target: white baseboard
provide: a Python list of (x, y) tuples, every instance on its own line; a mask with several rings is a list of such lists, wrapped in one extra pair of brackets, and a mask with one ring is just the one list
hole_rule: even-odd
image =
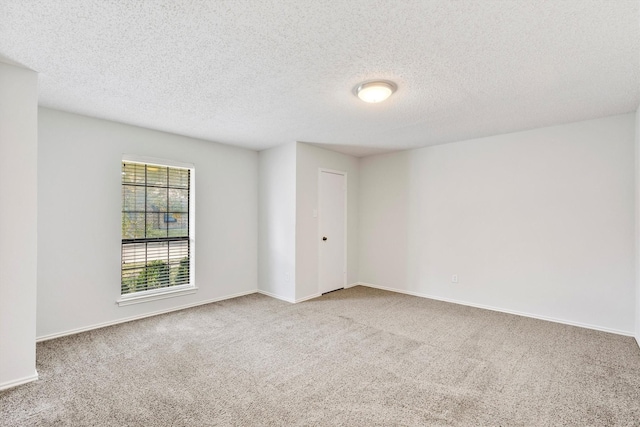
[(36, 338), (36, 342), (40, 342), (75, 334), (105, 327), (141, 319), (171, 312), (225, 300), (239, 297), (256, 293), (257, 290), (248, 291), (239, 293), (197, 302), (178, 306), (167, 309), (156, 311), (106, 322), (56, 333), (40, 336)]
[(299, 299), (295, 299), (282, 296), (266, 291), (262, 290), (258, 290), (257, 293), (263, 294), (263, 295), (293, 304), (298, 303), (312, 299), (321, 296), (321, 294), (313, 294)]
[(298, 299), (295, 300), (295, 303), (298, 303), (316, 298), (321, 296), (323, 294), (317, 293), (315, 294), (309, 295), (309, 296)]
[[(322, 296), (322, 293), (318, 293), (310, 295), (309, 296), (294, 300), (296, 304), (297, 303), (313, 299)], [(348, 284), (344, 286), (344, 289), (347, 289), (356, 286), (360, 284), (359, 282), (355, 282), (355, 283)]]
[[(208, 304), (220, 301), (257, 293), (263, 294), (270, 297), (291, 303), (297, 303), (319, 297), (321, 294), (315, 294), (298, 299), (293, 299), (281, 296), (262, 290), (253, 290), (216, 298), (189, 304), (182, 305), (163, 310), (161, 310), (101, 323), (56, 333), (44, 335), (36, 337), (36, 342), (40, 342), (84, 332), (92, 330), (115, 325), (158, 315), (202, 305)], [(351, 287), (360, 284), (356, 283), (346, 286)]]
[(278, 295), (267, 291), (262, 290), (258, 289), (260, 290), (257, 290), (257, 293), (261, 294), (280, 300), (291, 303), (296, 303), (296, 300), (294, 299)]
[(358, 282), (358, 285), (399, 293), (425, 298), (451, 303), (489, 310), (547, 321), (590, 329), (604, 332), (633, 337), (634, 333), (631, 332), (584, 323), (534, 314), (479, 304), (448, 298), (426, 294), (418, 292), (409, 291), (362, 282)]
[[(319, 293), (313, 294), (308, 296), (297, 299), (290, 298), (281, 296), (267, 291), (262, 290), (258, 290), (257, 292), (264, 295), (277, 299), (294, 304), (320, 297), (323, 294)], [(354, 286), (358, 283), (345, 286), (345, 288)]]
[(0, 391), (15, 387), (30, 382), (38, 380), (38, 373), (36, 370), (33, 375), (13, 380), (1, 383), (0, 384)]

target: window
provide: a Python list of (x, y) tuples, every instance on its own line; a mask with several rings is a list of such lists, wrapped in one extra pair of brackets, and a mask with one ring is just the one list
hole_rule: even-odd
[(122, 211), (121, 280), (121, 297), (118, 301), (119, 305), (124, 305), (181, 294), (194, 292), (193, 276), (192, 229), (193, 211), (192, 195), (193, 168), (157, 163), (134, 161), (126, 159), (122, 161)]

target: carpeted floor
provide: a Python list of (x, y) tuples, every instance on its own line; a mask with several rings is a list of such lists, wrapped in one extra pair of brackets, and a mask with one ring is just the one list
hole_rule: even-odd
[(41, 343), (37, 347), (38, 381), (0, 393), (0, 426), (226, 426), (559, 426), (640, 426), (640, 350), (632, 338), (362, 287), (355, 287), (294, 305), (256, 294)]

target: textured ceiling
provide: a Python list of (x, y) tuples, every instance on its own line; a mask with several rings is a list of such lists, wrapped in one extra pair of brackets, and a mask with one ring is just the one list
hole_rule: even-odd
[[(315, 142), (357, 155), (436, 144), (634, 111), (640, 101), (640, 17), (638, 0), (473, 1), (293, 0), (216, 1), (176, 0), (0, 0), (0, 56), (40, 72), (40, 105), (258, 150), (292, 141)], [(364, 104), (351, 93), (357, 82), (376, 78), (394, 80), (400, 88), (385, 104)]]

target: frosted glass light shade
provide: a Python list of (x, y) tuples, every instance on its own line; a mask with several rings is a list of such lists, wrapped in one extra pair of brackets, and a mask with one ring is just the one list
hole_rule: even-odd
[(363, 101), (370, 103), (377, 103), (385, 100), (398, 88), (393, 82), (387, 81), (375, 81), (373, 82), (368, 82), (358, 85), (355, 90), (356, 95)]

